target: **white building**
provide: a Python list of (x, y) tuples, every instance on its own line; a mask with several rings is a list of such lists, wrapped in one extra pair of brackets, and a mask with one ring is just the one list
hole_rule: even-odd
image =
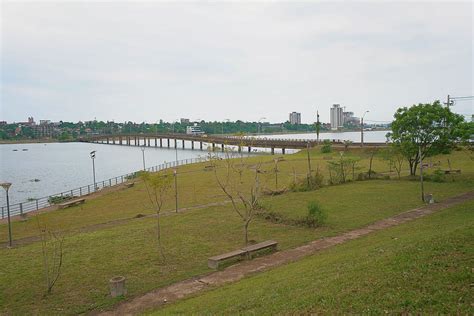
[(289, 114), (289, 120), (290, 124), (297, 125), (297, 124), (301, 124), (301, 113), (295, 112), (293, 112)]
[(187, 126), (186, 129), (186, 134), (191, 135), (201, 135), (205, 133), (201, 130), (200, 126), (196, 125), (198, 124), (196, 123), (195, 122), (193, 126)]
[(330, 118), (331, 130), (336, 130), (339, 128), (343, 127), (344, 122), (343, 117), (343, 108), (341, 108), (339, 104), (333, 104), (332, 108), (330, 108)]

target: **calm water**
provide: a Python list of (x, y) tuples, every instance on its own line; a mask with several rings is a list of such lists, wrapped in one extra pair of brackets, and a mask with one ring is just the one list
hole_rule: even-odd
[[(48, 143), (46, 144), (14, 144), (0, 145), (0, 182), (9, 182), (13, 184), (10, 190), (11, 203), (22, 202), (30, 198), (40, 198), (93, 183), (92, 164), (89, 154), (92, 150), (97, 150), (95, 162), (97, 182), (143, 169), (141, 148), (133, 146), (118, 146), (101, 144), (79, 143)], [(145, 158), (146, 166), (150, 167), (175, 160), (175, 149), (147, 147), (145, 151)], [(320, 139), (335, 139), (360, 141), (360, 132), (345, 132), (343, 133), (320, 133)], [(178, 149), (178, 160), (208, 155), (207, 151)], [(386, 131), (374, 131), (364, 133), (366, 142), (384, 142)], [(306, 133), (304, 134), (272, 135), (259, 137), (278, 138), (307, 139), (316, 139), (316, 133)], [(0, 205), (6, 205), (5, 193), (0, 189)], [(270, 150), (259, 150), (259, 152), (267, 152)], [(186, 143), (186, 148), (190, 147), (190, 143)], [(288, 149), (288, 153), (295, 152)], [(34, 179), (40, 179), (36, 183)]]
[[(320, 139), (348, 140), (359, 143), (361, 136), (360, 130), (356, 132), (330, 132), (320, 133)], [(390, 131), (364, 131), (364, 142), (371, 143), (386, 142), (386, 134)], [(292, 134), (272, 135), (268, 135), (258, 136), (261, 137), (287, 139), (317, 139), (316, 133), (304, 133), (302, 134)]]
[[(96, 170), (96, 178), (98, 182), (113, 177), (143, 169), (142, 151), (139, 147), (129, 146), (121, 146), (81, 143), (48, 143), (46, 144), (8, 144), (0, 145), (0, 182), (11, 182), (10, 195), (11, 203), (22, 202), (30, 198), (38, 198), (46, 196), (93, 183), (92, 164), (89, 154), (92, 150), (97, 150), (95, 162)], [(175, 161), (175, 149), (147, 148), (145, 152), (145, 162), (147, 167), (158, 165), (165, 162)], [(205, 151), (181, 150), (178, 151), (178, 160), (207, 155)], [(0, 192), (0, 205), (6, 205), (5, 195), (3, 189)], [(31, 181), (38, 178), (39, 182)]]

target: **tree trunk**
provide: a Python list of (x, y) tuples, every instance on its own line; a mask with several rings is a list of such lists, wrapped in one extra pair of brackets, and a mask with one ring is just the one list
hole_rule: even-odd
[(250, 221), (251, 220), (246, 220), (246, 221), (244, 225), (245, 242), (246, 247), (248, 244), (248, 228)]

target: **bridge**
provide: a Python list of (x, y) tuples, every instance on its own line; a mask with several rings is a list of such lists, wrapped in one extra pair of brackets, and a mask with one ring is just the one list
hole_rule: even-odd
[[(262, 148), (271, 149), (271, 153), (274, 154), (276, 150), (281, 150), (281, 154), (285, 154), (286, 149), (303, 149), (321, 144), (322, 140), (296, 139), (281, 139), (245, 136), (228, 136), (206, 135), (196, 135), (172, 133), (154, 134), (114, 134), (94, 135), (80, 138), (80, 141), (86, 142), (118, 145), (133, 146), (143, 146), (165, 148), (178, 148), (180, 142), (181, 148), (189, 148), (193, 149), (198, 148), (201, 150), (208, 149), (203, 147), (206, 143), (214, 151), (219, 150), (224, 151), (226, 146), (235, 146), (240, 153), (245, 147), (249, 153), (254, 148)], [(344, 142), (340, 140), (332, 140), (331, 143), (337, 146), (344, 146)], [(385, 146), (385, 143), (371, 143), (365, 145), (369, 147), (378, 146)], [(360, 146), (360, 143), (352, 143), (351, 146)], [(190, 147), (185, 146), (186, 142), (190, 143)]]

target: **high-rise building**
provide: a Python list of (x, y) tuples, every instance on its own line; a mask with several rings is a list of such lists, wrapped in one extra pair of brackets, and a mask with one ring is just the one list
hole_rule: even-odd
[(290, 124), (297, 125), (297, 124), (301, 124), (301, 113), (295, 112), (291, 112), (289, 115), (289, 120)]
[(339, 104), (333, 104), (332, 108), (330, 108), (330, 120), (331, 128), (332, 130), (336, 130), (339, 128), (343, 127), (344, 122), (343, 117), (343, 108), (341, 108)]

